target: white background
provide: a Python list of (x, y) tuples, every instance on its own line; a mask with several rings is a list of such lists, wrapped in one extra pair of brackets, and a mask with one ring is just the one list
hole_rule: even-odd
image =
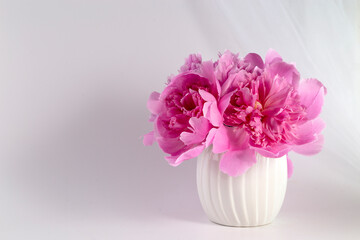
[[(102, 239), (353, 239), (360, 239), (360, 129), (359, 125), (360, 113), (359, 45), (360, 39), (360, 3), (355, 1), (114, 1), (12, 1), (0, 1), (0, 239)], [(303, 78), (314, 77), (322, 81), (328, 89), (322, 116), (328, 125), (324, 132), (326, 142), (322, 153), (309, 157), (292, 154), (294, 173), (289, 181), (284, 205), (277, 219), (271, 225), (255, 228), (234, 228), (219, 226), (208, 221), (198, 201), (195, 177), (196, 160), (189, 160), (177, 168), (170, 167), (157, 146), (147, 147), (142, 146), (141, 136), (151, 130), (146, 107), (147, 99), (152, 90), (162, 91), (168, 75), (176, 72), (188, 54), (196, 52), (202, 53), (204, 59), (215, 59), (218, 52), (227, 49), (244, 55), (249, 52), (257, 52), (264, 57), (269, 47), (276, 49), (287, 62), (295, 62)]]

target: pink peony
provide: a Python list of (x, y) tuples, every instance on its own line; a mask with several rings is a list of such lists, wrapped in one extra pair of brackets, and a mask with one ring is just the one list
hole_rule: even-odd
[(193, 158), (199, 155), (206, 146), (206, 139), (211, 128), (221, 124), (221, 116), (217, 109), (217, 104), (219, 85), (218, 85), (214, 74), (212, 62), (202, 62), (200, 55), (190, 55), (186, 61), (184, 66), (182, 66), (178, 75), (172, 77), (168, 85), (161, 94), (156, 92), (152, 93), (147, 105), (152, 115), (151, 121), (154, 121), (154, 131), (144, 136), (144, 145), (150, 145), (156, 140), (164, 152), (170, 154), (166, 158), (170, 164), (176, 166), (185, 160)]
[[(256, 153), (267, 157), (276, 158), (287, 155), (290, 150), (306, 155), (315, 154), (320, 152), (324, 137), (320, 134), (325, 125), (319, 116), (327, 89), (317, 79), (306, 79), (300, 82), (300, 75), (293, 64), (286, 63), (274, 50), (269, 50), (264, 62), (260, 56), (252, 52), (242, 59), (229, 51), (224, 52), (215, 63), (202, 61), (201, 56), (197, 54), (190, 55), (180, 70), (179, 74), (170, 78), (168, 85), (162, 93), (152, 93), (148, 102), (148, 108), (152, 114), (150, 120), (154, 122), (154, 131), (144, 136), (144, 145), (150, 145), (156, 140), (164, 152), (170, 154), (166, 158), (170, 164), (175, 166), (188, 159), (198, 156), (205, 148), (211, 145), (213, 153), (223, 153), (220, 162), (220, 170), (232, 176), (237, 176), (247, 171), (256, 161)], [(292, 164), (288, 157), (288, 176), (292, 174)]]
[[(240, 61), (236, 59), (237, 67), (225, 80), (221, 78), (222, 86), (222, 93), (232, 92), (232, 96), (223, 116), (224, 127), (214, 136), (214, 153), (225, 152), (220, 163), (221, 170), (233, 176), (241, 175), (256, 162), (255, 152), (267, 157), (277, 158), (287, 154), (291, 150), (304, 154), (314, 154), (320, 151), (323, 139), (320, 133), (324, 127), (324, 123), (318, 116), (321, 110), (326, 89), (317, 79), (307, 79), (299, 84), (300, 76), (294, 65), (283, 62), (281, 57), (274, 51), (270, 50), (267, 55), (264, 63), (259, 55), (252, 53)], [(289, 166), (289, 176), (293, 170)], [(243, 155), (247, 156), (246, 160)]]

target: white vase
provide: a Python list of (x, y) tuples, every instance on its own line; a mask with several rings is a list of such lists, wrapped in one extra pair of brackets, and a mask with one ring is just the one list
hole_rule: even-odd
[(247, 172), (237, 177), (232, 177), (220, 171), (219, 166), (219, 161), (222, 154), (212, 154), (211, 147), (204, 150), (197, 160), (197, 185), (199, 197), (203, 208), (208, 217), (211, 221), (222, 225), (247, 227), (264, 225), (272, 222), (279, 212), (283, 202), (286, 190), (287, 182), (287, 161), (286, 156), (279, 158), (267, 158), (258, 154), (256, 155), (257, 161)]

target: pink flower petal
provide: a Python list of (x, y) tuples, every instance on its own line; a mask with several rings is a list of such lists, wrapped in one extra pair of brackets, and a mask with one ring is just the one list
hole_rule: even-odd
[(317, 119), (312, 120), (313, 128), (314, 133), (316, 134), (320, 134), (322, 130), (326, 127), (326, 123), (322, 120), (324, 119), (319, 118), (315, 118)]
[(175, 154), (185, 148), (185, 147), (184, 143), (177, 138), (169, 138), (157, 137), (157, 139), (156, 139), (161, 149), (166, 153), (171, 154)]
[(189, 123), (192, 128), (192, 132), (182, 132), (180, 135), (180, 140), (184, 142), (185, 145), (191, 145), (200, 143), (205, 140), (206, 137), (208, 133), (211, 128), (211, 126), (209, 122), (206, 118), (202, 117), (199, 118), (194, 117), (190, 118)]
[(170, 165), (175, 166), (177, 166), (183, 162), (183, 161), (191, 159), (196, 157), (200, 155), (205, 148), (205, 146), (204, 145), (200, 145), (186, 151), (182, 153), (178, 156), (168, 156), (164, 158), (167, 159)]
[(293, 172), (293, 166), (292, 162), (287, 154), (287, 163), (288, 177), (289, 178), (292, 176)]
[(231, 97), (236, 90), (235, 90), (233, 91), (232, 91), (226, 94), (220, 99), (219, 104), (219, 109), (221, 116), (224, 113), (229, 104)]
[(210, 146), (213, 142), (215, 135), (218, 129), (216, 128), (212, 128), (209, 132), (206, 138), (205, 145), (206, 148)]
[(199, 89), (199, 93), (200, 95), (205, 101), (210, 102), (216, 102), (216, 98), (210, 93), (201, 89)]
[(215, 72), (215, 74), (221, 85), (226, 81), (230, 74), (237, 71), (238, 70), (238, 66), (240, 62), (239, 57), (238, 59), (238, 54), (234, 54), (227, 50), (222, 54), (217, 62), (217, 66)]
[(149, 132), (148, 134), (144, 135), (143, 139), (143, 143), (145, 146), (149, 146), (153, 144), (155, 140), (154, 133), (154, 131)]
[(266, 55), (265, 60), (265, 65), (268, 65), (273, 63), (282, 61), (282, 59), (280, 55), (274, 50), (273, 49), (269, 49)]
[(213, 142), (213, 152), (216, 153), (221, 153), (226, 151), (229, 150), (229, 141), (226, 127), (223, 125), (221, 125), (217, 130), (214, 137)]
[(217, 94), (220, 94), (221, 89), (220, 86), (219, 82), (216, 79), (215, 73), (214, 70), (213, 62), (211, 61), (205, 61), (207, 62), (203, 62), (201, 70), (201, 74), (204, 78), (208, 79), (208, 80), (210, 83), (214, 88), (215, 91), (216, 89)]
[(276, 113), (278, 113), (280, 108), (284, 107), (284, 105), (288, 97), (290, 92), (291, 86), (288, 82), (283, 80), (284, 79), (280, 77), (276, 77), (272, 82), (271, 87), (266, 97), (266, 99), (264, 103), (264, 109), (265, 107), (263, 114), (268, 115)]
[(168, 161), (169, 165), (174, 166), (174, 167), (179, 165), (181, 163), (177, 164), (175, 162), (178, 157), (179, 156), (175, 156), (169, 155), (171, 156), (165, 156), (165, 159)]
[(230, 150), (242, 150), (248, 148), (249, 144), (249, 138), (248, 134), (245, 130), (245, 129), (237, 127), (225, 127), (227, 131), (227, 135), (229, 140), (229, 146)]
[(212, 125), (217, 127), (221, 125), (222, 123), (222, 117), (217, 106), (216, 102), (212, 103), (208, 102), (206, 102), (203, 107), (203, 113), (206, 118), (210, 121)]
[(200, 89), (199, 92), (200, 96), (206, 101), (203, 106), (203, 115), (210, 121), (213, 126), (220, 126), (220, 125), (222, 121), (222, 117), (219, 111), (215, 97), (211, 94), (205, 91)]
[(315, 118), (320, 114), (324, 99), (324, 95), (326, 94), (326, 89), (321, 82), (316, 79), (307, 79), (301, 83), (299, 87), (300, 103), (306, 107), (307, 117), (310, 120)]
[(229, 76), (227, 78), (223, 83), (221, 86), (221, 92), (220, 96), (224, 96), (226, 94), (230, 91), (233, 91), (235, 81), (237, 80), (239, 76), (237, 75), (243, 75), (242, 72), (238, 72), (237, 74), (232, 74)]
[(198, 71), (199, 70), (201, 66), (202, 60), (201, 54), (190, 54), (186, 60), (185, 59), (185, 64), (180, 68), (180, 72), (194, 71)]
[(252, 70), (256, 67), (263, 69), (264, 68), (264, 64), (262, 59), (258, 54), (254, 53), (250, 53), (246, 55), (244, 59), (245, 62), (250, 64), (250, 69), (248, 70)]
[(281, 145), (274, 146), (265, 148), (251, 147), (253, 149), (258, 153), (265, 157), (274, 158), (278, 158), (283, 156), (289, 152), (290, 150), (291, 152), (292, 147), (285, 144), (281, 144)]
[(150, 117), (149, 118), (149, 122), (154, 122), (156, 119), (157, 115), (151, 113)]
[(252, 165), (256, 163), (256, 158), (255, 153), (253, 150), (247, 149), (245, 150), (229, 151), (225, 153), (222, 157), (220, 161), (220, 170), (229, 175), (235, 177), (246, 172)]
[(324, 142), (324, 138), (323, 135), (319, 134), (321, 135), (317, 135), (315, 140), (312, 142), (302, 145), (297, 145), (293, 146), (293, 150), (298, 153), (300, 154), (307, 155), (313, 155), (319, 153), (321, 150)]
[(317, 139), (316, 135), (320, 133), (324, 128), (325, 127), (325, 123), (321, 118), (317, 118), (313, 120), (311, 120), (299, 126), (297, 130), (295, 135), (294, 144), (298, 145), (302, 145), (307, 143), (312, 142)]
[(162, 109), (163, 105), (162, 104), (159, 100), (160, 96), (160, 93), (156, 92), (152, 92), (147, 103), (147, 107), (151, 113), (156, 115), (160, 113)]
[(273, 79), (276, 75), (277, 75), (286, 79), (287, 82), (295, 88), (293, 89), (297, 89), (299, 85), (300, 75), (294, 65), (283, 62), (275, 62), (269, 66), (268, 71), (271, 75)]

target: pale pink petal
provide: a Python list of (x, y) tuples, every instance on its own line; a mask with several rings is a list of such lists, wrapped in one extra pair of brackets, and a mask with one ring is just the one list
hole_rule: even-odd
[(212, 62), (210, 61), (206, 61), (204, 62), (203, 62), (201, 70), (201, 75), (209, 80), (210, 82), (214, 84), (215, 82), (214, 67)]
[(201, 89), (199, 89), (199, 93), (200, 95), (205, 101), (210, 102), (216, 102), (216, 98), (210, 93)]
[(203, 113), (204, 117), (210, 121), (213, 126), (220, 126), (220, 125), (222, 121), (222, 117), (218, 109), (216, 102), (205, 102), (203, 106)]
[(229, 151), (225, 153), (222, 157), (220, 161), (220, 170), (223, 172), (235, 177), (244, 173), (254, 164), (256, 163), (256, 158), (255, 153), (253, 150), (249, 149), (244, 149), (246, 150)]
[(265, 60), (265, 64), (268, 65), (273, 63), (276, 62), (282, 61), (282, 59), (280, 55), (273, 49), (269, 49), (266, 55)]
[[(174, 162), (172, 158), (170, 163), (171, 165), (176, 166), (182, 163), (183, 161), (191, 159), (196, 157), (200, 155), (205, 148), (205, 145), (200, 145), (186, 151), (177, 157), (175, 161)], [(170, 160), (169, 158), (166, 159)]]
[(213, 126), (220, 126), (222, 119), (221, 113), (219, 111), (215, 97), (211, 94), (205, 91), (201, 90), (199, 90), (199, 93), (202, 98), (206, 101), (203, 106), (203, 115), (210, 121)]
[(160, 93), (156, 92), (152, 92), (149, 98), (147, 103), (147, 107), (151, 113), (156, 115), (160, 113), (162, 109), (163, 105), (162, 104), (159, 100), (160, 96)]
[(212, 144), (216, 133), (218, 129), (216, 128), (212, 128), (209, 132), (206, 138), (205, 145), (206, 148)]
[(326, 123), (322, 120), (324, 119), (318, 118), (317, 118), (312, 121), (313, 125), (313, 127), (314, 133), (318, 134), (321, 133), (322, 130), (326, 127)]
[(216, 153), (221, 153), (226, 151), (229, 150), (229, 141), (226, 128), (224, 125), (221, 125), (217, 130), (214, 137), (213, 142), (213, 152)]
[(264, 64), (262, 59), (258, 54), (254, 53), (250, 53), (246, 55), (244, 59), (245, 62), (250, 64), (250, 69), (248, 70), (252, 70), (256, 67), (263, 69), (264, 68)]
[(202, 117), (199, 118), (194, 117), (190, 118), (189, 123), (191, 127), (192, 132), (182, 132), (180, 135), (180, 140), (184, 142), (185, 145), (190, 145), (200, 143), (205, 140), (206, 137), (208, 133), (211, 128), (211, 126), (209, 122), (206, 118)]
[(154, 122), (156, 119), (157, 115), (151, 113), (150, 117), (149, 118), (149, 122)]
[(292, 150), (292, 146), (289, 146), (285, 144), (281, 144), (281, 145), (270, 147), (264, 148), (260, 148), (251, 146), (251, 148), (255, 150), (256, 152), (265, 157), (274, 158), (278, 158), (283, 156)]
[(229, 104), (231, 97), (236, 90), (232, 91), (226, 94), (220, 99), (219, 104), (219, 110), (221, 114), (222, 115), (225, 111)]
[(307, 115), (306, 115), (309, 120), (316, 118), (320, 113), (323, 105), (324, 99), (324, 88), (321, 88), (319, 93), (314, 100), (312, 104), (308, 107), (306, 111), (307, 111)]
[(199, 70), (201, 66), (202, 60), (201, 54), (190, 54), (186, 60), (185, 59), (185, 64), (180, 68), (180, 72), (194, 71), (198, 71)]
[(238, 66), (240, 62), (239, 57), (238, 59), (238, 54), (234, 54), (227, 50), (220, 56), (220, 57), (218, 61), (217, 62), (217, 66), (215, 72), (215, 74), (221, 85), (226, 81), (230, 74), (238, 70)]
[(321, 82), (316, 79), (307, 79), (301, 83), (299, 87), (300, 103), (306, 107), (307, 117), (310, 120), (315, 118), (320, 114), (322, 106), (323, 106), (324, 98), (325, 93), (326, 95), (326, 89)]
[(287, 164), (288, 178), (290, 178), (292, 176), (293, 172), (293, 164), (288, 155), (286, 155), (287, 157)]
[(273, 81), (270, 89), (267, 96), (264, 105), (264, 109), (265, 107), (263, 114), (272, 116), (274, 116), (270, 114), (278, 113), (280, 109), (284, 107), (285, 102), (286, 102), (289, 95), (292, 87), (291, 86), (288, 82), (283, 80), (283, 78), (277, 76)]
[(212, 86), (216, 89), (217, 94), (220, 94), (221, 89), (218, 81), (216, 78), (214, 70), (213, 62), (211, 61), (205, 61), (207, 62), (203, 62), (201, 70), (201, 74), (204, 78), (208, 79), (208, 80)]
[(155, 140), (154, 133), (154, 131), (149, 132), (148, 134), (144, 135), (143, 139), (143, 143), (145, 146), (149, 146), (153, 144)]
[(296, 131), (294, 142), (294, 144), (298, 145), (302, 145), (307, 143), (312, 142), (317, 138), (316, 135), (320, 133), (324, 128), (325, 127), (325, 123), (321, 118), (317, 118), (313, 120), (311, 120), (299, 126), (298, 127)]
[(175, 162), (178, 157), (179, 156), (175, 156), (169, 155), (171, 156), (165, 156), (165, 159), (168, 161), (169, 165), (174, 166), (174, 167), (179, 165), (181, 163), (177, 164)]
[(276, 62), (272, 64), (267, 68), (267, 69), (273, 78), (274, 77), (277, 75), (286, 79), (286, 81), (296, 89), (297, 89), (299, 85), (300, 75), (294, 65), (286, 63), (287, 62)]
[(190, 145), (196, 143), (198, 143), (202, 140), (197, 138), (199, 137), (197, 135), (192, 132), (182, 132), (180, 135), (180, 140), (186, 145)]
[(223, 96), (228, 93), (228, 92), (233, 90), (234, 86), (235, 79), (236, 81), (239, 74), (240, 76), (242, 73), (243, 72), (239, 72), (236, 74), (232, 74), (229, 76), (227, 78), (222, 84), (221, 87), (221, 92), (220, 96)]
[(211, 114), (209, 115), (207, 115), (212, 125), (217, 127), (221, 125), (223, 119), (221, 114), (218, 108), (218, 107), (217, 103), (212, 103), (209, 109), (210, 109), (209, 113)]
[(307, 155), (313, 155), (319, 153), (321, 150), (324, 142), (324, 138), (322, 134), (316, 136), (316, 140), (315, 140), (312, 142), (302, 145), (297, 145), (293, 146), (293, 150), (298, 153), (300, 154)]

